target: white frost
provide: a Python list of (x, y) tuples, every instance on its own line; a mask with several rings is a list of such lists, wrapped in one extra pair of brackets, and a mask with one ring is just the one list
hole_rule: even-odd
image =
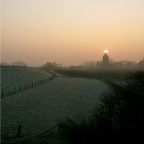
[(28, 136), (34, 136), (41, 133), (50, 128), (61, 121), (65, 121), (69, 118), (77, 122), (83, 118), (85, 118), (90, 115), (91, 110), (92, 110), (98, 101), (100, 93), (109, 88), (104, 82), (97, 80), (77, 78), (71, 78), (57, 77), (49, 82), (26, 90), (11, 96), (4, 98), (1, 103), (2, 107), (2, 133), (10, 133), (8, 134), (15, 133), (16, 135), (18, 125), (21, 124), (22, 126), (22, 133)]

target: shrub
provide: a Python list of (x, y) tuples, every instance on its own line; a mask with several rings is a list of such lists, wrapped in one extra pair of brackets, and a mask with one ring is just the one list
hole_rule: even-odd
[(136, 138), (142, 135), (142, 131), (144, 130), (144, 71), (139, 71), (131, 73), (126, 77), (124, 85), (113, 86), (112, 90), (109, 92), (105, 92), (101, 98), (99, 107), (95, 109), (95, 111), (93, 115), (93, 124), (96, 128), (97, 129), (108, 131), (112, 134), (117, 133), (124, 137), (131, 137), (133, 134)]
[(75, 143), (80, 143), (82, 139), (84, 144), (85, 143), (91, 143), (91, 141), (98, 142), (96, 141), (106, 142), (117, 143), (121, 141), (122, 142), (130, 142), (143, 140), (144, 122), (144, 71), (135, 71), (137, 72), (130, 73), (126, 76), (125, 80), (125, 84), (121, 85), (118, 85), (114, 83), (110, 86), (113, 88), (109, 91), (104, 92), (101, 97), (99, 106), (96, 107), (88, 123), (83, 123), (77, 127), (71, 136)]

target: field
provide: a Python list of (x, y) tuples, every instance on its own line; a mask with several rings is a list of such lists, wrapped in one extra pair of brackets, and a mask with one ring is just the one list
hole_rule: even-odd
[[(58, 123), (66, 120), (69, 118), (77, 123), (81, 121), (82, 119), (86, 119), (91, 113), (91, 112), (99, 101), (99, 97), (102, 92), (108, 89), (108, 87), (103, 81), (90, 79), (78, 78), (74, 78), (59, 76), (55, 76), (55, 78), (45, 83), (42, 83), (33, 87), (6, 97), (2, 98), (1, 102), (1, 106), (2, 114), (1, 112), (2, 120), (2, 135), (12, 136), (13, 135), (17, 135), (17, 131), (18, 125), (22, 125), (22, 134), (27, 137), (28, 136), (35, 136), (39, 134), (52, 127)], [(50, 78), (53, 74), (45, 72), (32, 68), (25, 68), (27, 67), (19, 68), (11, 68), (7, 67), (7, 68), (2, 69), (1, 73), (2, 79), (2, 90), (5, 91), (10, 88), (16, 87), (16, 86), (28, 84), (28, 83), (44, 79)]]
[(20, 67), (14, 67), (10, 66), (8, 67), (1, 67), (1, 90), (3, 91), (4, 95), (4, 96), (11, 95), (9, 94), (15, 92), (13, 91), (18, 91), (20, 88), (20, 86), (22, 90), (23, 89), (31, 85), (33, 84), (31, 83), (37, 83), (41, 81), (41, 80), (45, 80), (51, 77), (52, 75), (52, 74), (42, 71), (40, 71), (40, 70), (36, 68)]

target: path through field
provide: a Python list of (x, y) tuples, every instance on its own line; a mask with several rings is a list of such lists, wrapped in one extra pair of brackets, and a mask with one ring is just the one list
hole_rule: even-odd
[(77, 122), (78, 122), (83, 118), (85, 118), (90, 115), (91, 110), (92, 110), (98, 101), (101, 92), (105, 91), (108, 87), (104, 82), (97, 80), (77, 78), (71, 78), (57, 77), (51, 81), (21, 92), (5, 98), (1, 100), (2, 116), (2, 134), (12, 135), (17, 133), (17, 128), (20, 123), (22, 127), (22, 133), (26, 136), (35, 136), (41, 133), (50, 128), (61, 121), (65, 121), (69, 118)]

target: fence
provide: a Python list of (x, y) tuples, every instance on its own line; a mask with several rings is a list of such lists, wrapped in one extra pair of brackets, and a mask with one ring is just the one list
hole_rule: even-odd
[(37, 138), (45, 135), (48, 136), (51, 134), (51, 131), (55, 130), (55, 133), (54, 134), (62, 138), (67, 137), (65, 136), (69, 135), (69, 129), (70, 131), (69, 127), (73, 126), (73, 127), (77, 126), (76, 123), (68, 118), (67, 121), (63, 122), (64, 123), (59, 123), (55, 125), (49, 129), (36, 136), (35, 138)]
[[(47, 137), (52, 135), (53, 136), (62, 138), (66, 138), (69, 134), (70, 129), (68, 129), (72, 126), (73, 127), (77, 126), (75, 122), (69, 119), (68, 120), (63, 122), (64, 123), (58, 123), (45, 131), (39, 134), (32, 138), (38, 138)], [(20, 124), (16, 127), (11, 127), (11, 129), (7, 128), (7, 132), (6, 130), (4, 134), (4, 132), (2, 129), (3, 133), (2, 132), (1, 136), (3, 140), (6, 139), (6, 140), (11, 139), (23, 138), (25, 137), (26, 139), (27, 135), (27, 134), (23, 132), (23, 128), (24, 128), (22, 124)]]
[(1, 93), (1, 98), (4, 98), (5, 96), (9, 96), (23, 91), (34, 87), (44, 83), (46, 83), (52, 80), (56, 77), (56, 74), (53, 73), (51, 77), (46, 79), (40, 80), (33, 82), (23, 85), (17, 86), (11, 89), (6, 90), (8, 91), (3, 91), (2, 89)]

